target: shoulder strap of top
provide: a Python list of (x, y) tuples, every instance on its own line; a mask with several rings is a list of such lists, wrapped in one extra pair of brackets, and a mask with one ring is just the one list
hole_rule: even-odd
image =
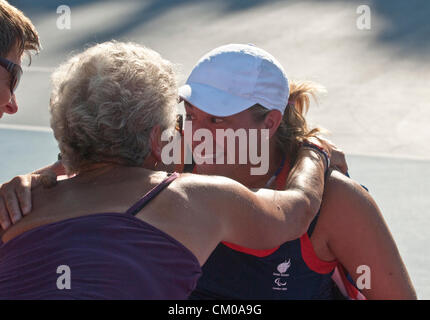
[(172, 173), (168, 173), (167, 177), (159, 184), (152, 189), (148, 192), (137, 202), (126, 211), (126, 214), (130, 214), (134, 216), (139, 212), (156, 196), (173, 181), (180, 175), (176, 172)]

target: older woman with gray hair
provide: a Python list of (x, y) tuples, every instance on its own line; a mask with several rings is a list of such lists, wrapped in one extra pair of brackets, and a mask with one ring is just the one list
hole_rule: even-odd
[(169, 174), (156, 170), (157, 163), (161, 162), (161, 132), (174, 127), (177, 90), (172, 65), (150, 49), (131, 43), (109, 42), (97, 45), (73, 57), (59, 68), (53, 75), (53, 91), (51, 99), (52, 129), (57, 140), (67, 172), (75, 177), (59, 182), (55, 188), (45, 189), (40, 187), (33, 190), (33, 211), (7, 230), (2, 236), (3, 244), (0, 248), (0, 299), (185, 299), (194, 288), (204, 263), (221, 240), (256, 249), (267, 249), (298, 237), (304, 232), (320, 206), (324, 182), (325, 158), (313, 148), (302, 148), (295, 166), (290, 174), (285, 192), (262, 189), (253, 191), (228, 178), (187, 174)]

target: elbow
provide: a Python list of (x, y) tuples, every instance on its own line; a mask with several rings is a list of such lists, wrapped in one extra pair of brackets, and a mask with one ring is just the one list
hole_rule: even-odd
[[(323, 194), (316, 193), (310, 192), (306, 192), (302, 191), (302, 198), (304, 215), (312, 220), (320, 209), (322, 201), (322, 198)], [(309, 223), (311, 222), (310, 220)]]
[[(285, 226), (282, 232), (283, 240), (284, 242), (291, 241), (295, 240), (299, 238), (305, 233), (306, 233), (313, 218), (310, 216), (313, 216), (309, 202), (306, 198), (302, 198), (295, 201), (292, 211), (284, 215), (285, 219)], [(284, 231), (288, 230), (288, 232)]]
[(299, 237), (300, 237), (307, 232), (310, 226), (312, 221), (316, 215), (317, 212), (312, 210), (309, 206), (308, 206), (302, 215), (300, 216), (299, 223), (300, 228), (299, 233)]
[(321, 195), (313, 194), (308, 194), (307, 196), (306, 194), (307, 210), (307, 214), (313, 217), (315, 217), (315, 216), (320, 209), (322, 201), (322, 193)]
[(307, 195), (303, 194), (297, 206), (299, 207), (297, 209), (300, 214), (296, 215), (298, 221), (297, 221), (299, 236), (300, 237), (307, 232), (311, 223), (320, 209), (321, 200), (314, 197), (310, 197)]
[[(321, 204), (321, 200), (315, 197), (310, 196), (302, 190), (290, 190), (290, 195), (288, 209), (282, 211), (283, 223), (280, 225), (278, 219), (278, 229), (283, 241), (292, 241), (297, 239), (307, 232), (310, 225), (317, 213)], [(282, 210), (282, 205), (277, 206), (278, 210)], [(272, 235), (278, 234), (277, 232)]]

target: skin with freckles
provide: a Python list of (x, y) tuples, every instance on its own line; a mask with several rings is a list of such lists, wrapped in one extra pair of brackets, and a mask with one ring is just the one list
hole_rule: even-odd
[[(10, 85), (11, 77), (8, 71), (4, 68), (0, 66), (0, 118), (2, 118), (4, 113), (11, 114), (15, 114), (18, 110), (18, 106), (16, 100), (15, 94), (12, 94), (10, 90)], [(12, 62), (16, 64), (21, 65), (21, 61), (22, 55), (17, 49), (14, 49), (9, 52), (9, 54), (3, 58), (5, 58)]]

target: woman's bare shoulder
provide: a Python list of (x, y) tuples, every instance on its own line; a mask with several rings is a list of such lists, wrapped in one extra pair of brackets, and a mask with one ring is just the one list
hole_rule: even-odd
[(332, 232), (340, 232), (339, 229), (346, 230), (350, 228), (368, 225), (370, 223), (383, 223), (382, 215), (375, 201), (368, 191), (362, 187), (359, 183), (337, 171), (333, 170), (330, 174), (327, 179), (321, 207), (321, 222), (328, 227), (326, 229)]
[(351, 200), (369, 200), (371, 197), (367, 190), (356, 181), (346, 176), (340, 172), (336, 170), (332, 170), (328, 176), (325, 183), (325, 189), (323, 198), (338, 203), (347, 203)]
[(215, 197), (216, 195), (221, 197), (231, 193), (235, 194), (246, 188), (239, 183), (229, 178), (221, 176), (209, 175), (194, 174), (188, 173), (182, 173), (177, 181), (176, 186), (189, 195), (200, 196), (210, 196)]
[(196, 209), (200, 211), (204, 211), (210, 215), (221, 217), (230, 212), (234, 212), (237, 208), (246, 205), (248, 202), (256, 200), (254, 194), (247, 188), (238, 182), (226, 177), (218, 176), (199, 175), (186, 173), (180, 175), (176, 182), (174, 187), (176, 192), (185, 200)]

